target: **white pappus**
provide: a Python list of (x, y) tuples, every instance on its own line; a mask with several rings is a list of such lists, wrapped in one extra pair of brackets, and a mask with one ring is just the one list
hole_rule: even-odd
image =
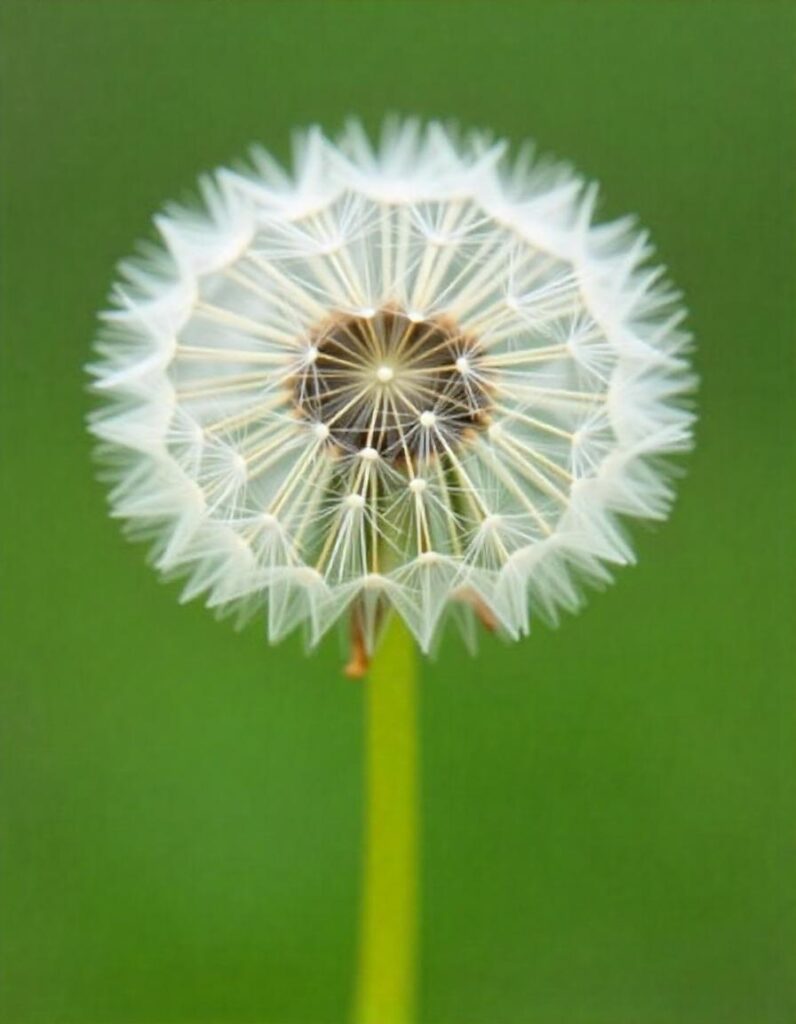
[(450, 610), (469, 634), (476, 619), (513, 637), (526, 633), (531, 614), (551, 620), (579, 603), (581, 583), (607, 581), (609, 566), (633, 560), (620, 517), (665, 518), (672, 499), (670, 455), (690, 448), (694, 417), (685, 398), (694, 385), (680, 296), (648, 262), (652, 249), (632, 218), (594, 225), (595, 189), (566, 166), (535, 158), (529, 145), (512, 158), (505, 142), (409, 119), (388, 121), (376, 146), (354, 121), (333, 141), (313, 127), (297, 135), (292, 174), (257, 149), (248, 167), (221, 170), (201, 180), (201, 204), (194, 208), (171, 206), (154, 219), (163, 243), (122, 264), (89, 369), (101, 401), (89, 420), (107, 478), (112, 512), (152, 542), (157, 569), (186, 577), (185, 599), (204, 594), (209, 606), (245, 617), (265, 605), (271, 641), (303, 623), (312, 644), (346, 611), (352, 620), (352, 675), (363, 672), (390, 607), (401, 614), (425, 651)]

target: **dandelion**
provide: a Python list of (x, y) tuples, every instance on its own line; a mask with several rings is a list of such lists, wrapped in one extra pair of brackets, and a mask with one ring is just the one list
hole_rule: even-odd
[(245, 617), (265, 604), (272, 642), (303, 622), (312, 644), (347, 610), (353, 622), (354, 672), (365, 666), (388, 608), (397, 610), (426, 651), (449, 610), (469, 635), (474, 617), (514, 638), (527, 632), (530, 614), (550, 619), (578, 604), (583, 582), (605, 582), (609, 565), (631, 562), (633, 554), (616, 516), (664, 517), (672, 498), (668, 470), (659, 458), (690, 446), (692, 417), (680, 400), (691, 384), (678, 294), (646, 263), (651, 245), (630, 219), (594, 227), (595, 190), (565, 166), (534, 158), (528, 146), (512, 162), (505, 143), (411, 120), (389, 122), (375, 149), (356, 123), (332, 143), (316, 127), (298, 135), (292, 176), (259, 149), (248, 168), (221, 171), (201, 181), (202, 209), (171, 206), (154, 219), (164, 244), (122, 264), (90, 372), (106, 402), (90, 420), (113, 484), (110, 505), (136, 534), (154, 538), (154, 563), (165, 574), (186, 576), (185, 600), (204, 593), (208, 606)]
[[(185, 578), (184, 599), (204, 595), (208, 606), (244, 619), (264, 606), (272, 642), (302, 624), (312, 645), (342, 616), (347, 614), (353, 639), (349, 675), (363, 675), (391, 610), (427, 652), (450, 615), (470, 641), (477, 623), (515, 638), (527, 633), (532, 615), (550, 620), (579, 605), (583, 584), (607, 582), (611, 566), (633, 561), (622, 517), (665, 518), (672, 499), (670, 455), (690, 448), (693, 419), (684, 398), (693, 385), (681, 297), (648, 262), (653, 249), (632, 218), (595, 226), (596, 190), (565, 165), (536, 158), (528, 145), (512, 158), (505, 142), (413, 120), (393, 120), (374, 147), (356, 122), (332, 142), (315, 127), (297, 135), (292, 174), (257, 149), (249, 165), (203, 178), (198, 207), (170, 206), (154, 220), (163, 242), (122, 265), (90, 370), (104, 402), (90, 418), (111, 488), (111, 507), (135, 535), (150, 538), (158, 570)], [(391, 632), (389, 656), (373, 675), (369, 692), (370, 816), (357, 1019), (382, 1023), (411, 1019), (415, 874), (414, 675), (405, 641)], [(410, 893), (397, 911), (393, 893)]]

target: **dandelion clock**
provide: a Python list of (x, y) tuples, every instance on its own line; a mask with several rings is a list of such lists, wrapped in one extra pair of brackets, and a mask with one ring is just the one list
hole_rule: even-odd
[[(357, 1017), (382, 1024), (411, 1019), (414, 891), (412, 646), (427, 653), (450, 618), (471, 642), (480, 624), (516, 640), (536, 617), (549, 620), (578, 605), (584, 584), (607, 582), (612, 567), (633, 560), (622, 517), (665, 518), (673, 495), (666, 457), (690, 447), (692, 417), (683, 398), (692, 386), (680, 296), (648, 262), (652, 247), (632, 219), (594, 225), (596, 190), (566, 166), (535, 158), (529, 146), (512, 158), (505, 143), (410, 120), (388, 122), (377, 146), (353, 123), (333, 142), (315, 128), (298, 135), (291, 171), (257, 149), (249, 165), (203, 178), (197, 208), (170, 206), (154, 219), (163, 242), (121, 265), (90, 370), (100, 403), (91, 420), (115, 515), (150, 543), (158, 570), (184, 579), (184, 594), (243, 621), (262, 610), (272, 642), (299, 626), (313, 645), (339, 620), (350, 634), (349, 676), (368, 675), (370, 796)], [(389, 835), (379, 828), (379, 800), (403, 823)]]

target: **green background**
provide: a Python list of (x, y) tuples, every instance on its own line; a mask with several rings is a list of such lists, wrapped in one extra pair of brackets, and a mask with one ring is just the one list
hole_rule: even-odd
[(796, 1019), (796, 929), (792, 592), (794, 243), (794, 8), (773, 3), (462, 3), (54, 2), (5, 0), (2, 12), (2, 584), (2, 842), (0, 846), (0, 1019), (9, 1024), (169, 1024), (179, 1022), (322, 1024), (345, 1021), (352, 992), (362, 814), (362, 687), (341, 679), (339, 638), (307, 659), (297, 638), (270, 650), (258, 624), (239, 635), (198, 606), (181, 607), (109, 519), (90, 463), (82, 367), (113, 271), (164, 199), (183, 195), (200, 171), (235, 158), (256, 138), (286, 158), (291, 127), (317, 120), (332, 131), (353, 111), (373, 129), (387, 109), (456, 118), (567, 157), (605, 186), (604, 216), (637, 210), (689, 300), (701, 382), (698, 439), (672, 520), (659, 530), (634, 528), (640, 564), (556, 631), (540, 626), (518, 647), (487, 639), (473, 660), (450, 638), (422, 672), (423, 827), (420, 1020), (429, 1024), (790, 1024)]

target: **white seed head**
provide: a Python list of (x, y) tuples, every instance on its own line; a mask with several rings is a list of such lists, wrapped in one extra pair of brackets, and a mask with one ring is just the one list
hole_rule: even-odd
[(298, 146), (293, 173), (282, 174), (266, 159), (247, 172), (222, 170), (201, 185), (206, 213), (173, 207), (156, 219), (168, 255), (142, 257), (124, 264), (90, 370), (103, 401), (90, 420), (111, 477), (113, 511), (156, 537), (157, 565), (165, 572), (186, 575), (185, 598), (204, 593), (210, 606), (249, 613), (266, 604), (271, 639), (306, 621), (315, 640), (354, 602), (370, 648), (386, 606), (395, 607), (427, 650), (451, 599), (475, 593), (501, 628), (514, 637), (526, 632), (529, 613), (550, 619), (579, 602), (579, 582), (606, 580), (606, 563), (625, 564), (633, 555), (616, 521), (620, 515), (665, 518), (673, 495), (663, 457), (690, 447), (693, 418), (682, 398), (693, 386), (677, 293), (646, 262), (652, 250), (628, 219), (598, 227), (591, 222), (596, 192), (564, 166), (512, 164), (504, 146), (474, 135), (461, 141), (438, 123), (390, 122), (376, 147), (355, 124), (333, 142), (311, 128)]

